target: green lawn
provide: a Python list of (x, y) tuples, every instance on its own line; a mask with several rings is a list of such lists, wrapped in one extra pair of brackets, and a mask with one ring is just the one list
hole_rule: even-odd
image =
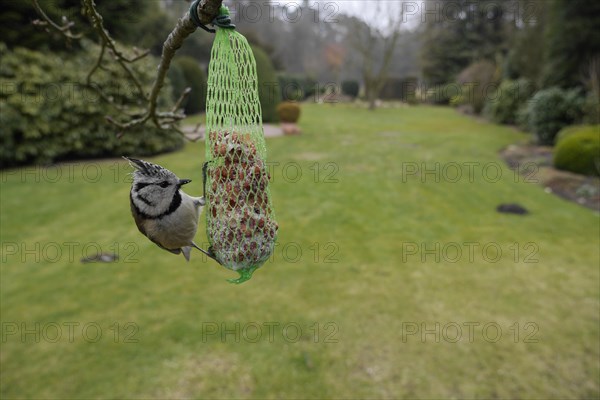
[[(194, 254), (190, 263), (155, 246), (138, 232), (129, 213), (127, 174), (130, 168), (121, 159), (61, 166), (58, 170), (22, 169), (1, 173), (1, 224), (2, 247), (1, 292), (2, 343), (1, 358), (1, 398), (419, 398), (597, 398), (600, 393), (599, 305), (600, 217), (594, 212), (544, 192), (543, 188), (516, 176), (497, 158), (499, 148), (528, 138), (512, 129), (476, 121), (447, 108), (417, 107), (369, 111), (344, 105), (303, 105), (302, 136), (268, 139), (269, 160), (276, 163), (271, 190), (279, 224), (279, 246), (273, 258), (247, 282), (238, 286), (225, 281), (237, 275)], [(188, 144), (184, 151), (151, 159), (195, 182), (185, 188), (200, 195), (204, 144)], [(96, 245), (107, 251), (120, 250), (121, 261), (113, 264), (80, 264), (83, 249), (92, 253)], [(532, 213), (524, 217), (497, 213), (494, 208), (501, 202), (519, 202)], [(203, 221), (197, 241), (205, 241)]]
[(196, 114), (189, 116), (184, 120), (184, 124), (186, 125), (190, 125), (194, 126), (200, 124), (205, 124), (205, 114), (201, 113), (203, 114)]

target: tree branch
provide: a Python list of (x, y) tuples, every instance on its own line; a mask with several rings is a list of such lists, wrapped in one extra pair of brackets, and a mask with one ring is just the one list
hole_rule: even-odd
[(36, 20), (32, 22), (36, 25), (48, 25), (52, 27), (63, 35), (69, 39), (79, 39), (83, 37), (83, 34), (72, 34), (71, 29), (74, 25), (73, 21), (68, 21), (66, 17), (63, 16), (63, 25), (61, 26), (57, 24), (53, 21), (48, 16), (42, 9), (37, 0), (32, 0), (33, 5), (35, 9), (45, 21)]
[[(84, 10), (90, 21), (100, 37), (104, 49), (105, 45), (112, 53), (115, 59), (125, 71), (138, 90), (141, 97), (148, 101), (147, 96), (143, 89), (142, 85), (131, 69), (127, 64), (135, 61), (141, 58), (139, 56), (134, 59), (129, 59), (120, 51), (116, 48), (116, 43), (104, 26), (102, 15), (96, 10), (94, 0), (83, 0)], [(147, 55), (149, 52), (145, 52), (143, 56)]]
[[(398, 40), (400, 36), (401, 24), (404, 20), (405, 11), (404, 7), (396, 11), (387, 3), (387, 9), (382, 10), (383, 1), (377, 1), (372, 9), (375, 16), (386, 15), (387, 17), (385, 21), (381, 18), (377, 20), (380, 25), (372, 26), (358, 19), (354, 19), (354, 28), (350, 37), (350, 43), (361, 57), (362, 61), (361, 71), (363, 76), (367, 97), (370, 103), (370, 108), (374, 109), (376, 99), (384, 85), (387, 79), (387, 75)], [(376, 55), (381, 54), (381, 60), (375, 60)]]
[[(158, 112), (157, 107), (158, 97), (173, 58), (176, 52), (182, 45), (184, 40), (191, 34), (196, 31), (197, 27), (193, 22), (188, 11), (178, 21), (176, 26), (165, 40), (156, 78), (154, 82), (149, 95), (144, 90), (137, 76), (128, 64), (134, 63), (147, 55), (149, 51), (140, 52), (134, 47), (135, 56), (129, 57), (117, 48), (117, 44), (103, 24), (103, 17), (97, 10), (94, 0), (81, 0), (84, 11), (100, 39), (101, 47), (97, 61), (92, 67), (87, 76), (86, 81), (87, 86), (97, 91), (103, 100), (114, 106), (117, 110), (131, 118), (128, 122), (120, 122), (109, 116), (105, 119), (121, 130), (120, 135), (126, 130), (145, 123), (150, 120), (160, 129), (171, 129), (184, 134), (175, 124), (186, 117), (185, 113), (177, 111), (189, 93), (189, 87), (184, 91), (170, 112)], [(146, 103), (146, 109), (136, 113), (137, 117), (128, 113), (120, 105), (116, 104), (103, 93), (92, 81), (93, 74), (99, 69), (104, 69), (102, 64), (107, 48), (118, 64), (127, 74), (136, 87), (140, 96)], [(37, 21), (37, 25), (49, 25), (69, 39), (80, 39), (83, 34), (73, 34), (70, 30), (74, 24), (65, 19), (63, 26), (58, 25), (49, 18), (42, 9), (37, 0), (32, 0), (33, 5), (36, 10), (45, 21)], [(201, 0), (198, 6), (197, 13), (202, 24), (208, 25), (218, 16), (223, 0)]]
[[(173, 128), (173, 124), (179, 120), (185, 118), (185, 114), (167, 113), (156, 113), (158, 95), (163, 86), (165, 77), (175, 53), (181, 46), (186, 38), (198, 28), (192, 21), (188, 10), (180, 20), (179, 18), (177, 25), (164, 42), (160, 63), (158, 68), (157, 77), (153, 85), (148, 101), (148, 109), (146, 114), (139, 118), (131, 120), (126, 123), (120, 123), (112, 119), (107, 119), (112, 123), (121, 129), (126, 130), (138, 125), (142, 124), (151, 119), (156, 126), (163, 129), (169, 128)], [(206, 25), (210, 24), (218, 14), (223, 0), (202, 0), (198, 7), (198, 14), (202, 23)], [(171, 119), (164, 125), (162, 119)], [(182, 96), (186, 96), (185, 92)]]

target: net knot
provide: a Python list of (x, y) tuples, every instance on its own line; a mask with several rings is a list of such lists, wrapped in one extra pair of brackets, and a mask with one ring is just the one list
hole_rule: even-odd
[[(219, 15), (212, 20), (210, 24), (224, 29), (235, 29), (235, 25), (232, 23), (228, 7), (221, 5), (219, 11)], [(201, 28), (210, 33), (216, 33), (215, 29), (208, 28), (207, 26), (202, 23), (198, 14), (198, 7), (201, 0), (195, 0), (192, 4), (189, 12), (191, 18), (195, 25)]]

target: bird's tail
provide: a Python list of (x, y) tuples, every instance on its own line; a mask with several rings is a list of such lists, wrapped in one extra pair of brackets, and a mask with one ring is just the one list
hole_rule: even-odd
[(191, 247), (192, 246), (185, 246), (181, 248), (183, 254), (186, 260), (187, 261), (189, 262), (190, 261)]

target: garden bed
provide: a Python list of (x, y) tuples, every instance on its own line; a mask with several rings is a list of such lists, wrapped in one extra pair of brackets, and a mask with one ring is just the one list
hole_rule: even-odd
[(559, 170), (553, 167), (553, 152), (552, 147), (527, 144), (528, 145), (510, 145), (503, 149), (500, 154), (511, 169), (518, 169), (528, 182), (535, 182), (544, 186), (546, 191), (557, 195), (563, 198), (600, 212), (600, 178), (575, 174), (570, 172)]

